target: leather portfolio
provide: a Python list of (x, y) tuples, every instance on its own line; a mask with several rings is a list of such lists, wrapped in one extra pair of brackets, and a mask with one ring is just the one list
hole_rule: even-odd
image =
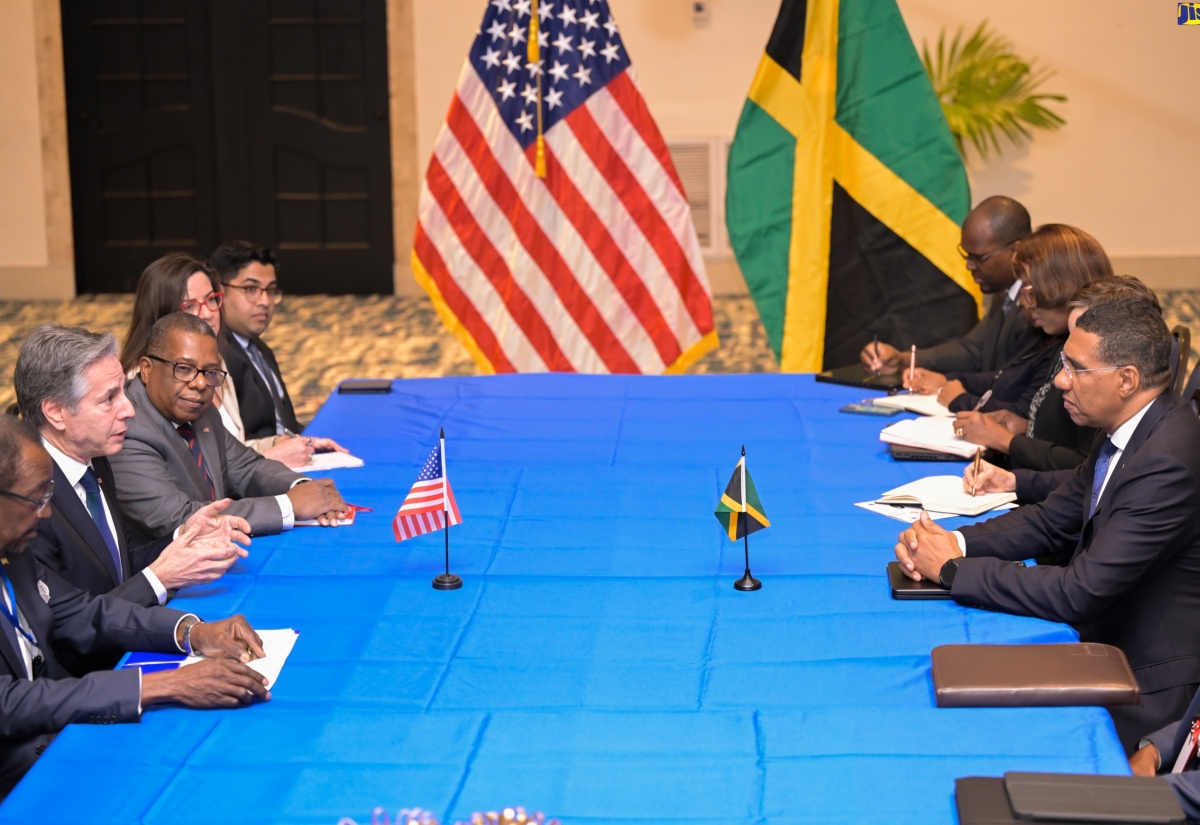
[(1000, 825), (1035, 822), (1045, 825), (1065, 825), (1069, 823), (1157, 823), (1161, 825), (1181, 825), (1187, 820), (1170, 786), (1159, 778), (1149, 777), (1007, 772), (1003, 778), (969, 777), (956, 779), (955, 793), (960, 825)]
[(932, 674), (938, 707), (1093, 706), (1133, 705), (1139, 701), (1139, 687), (1123, 652), (1112, 646), (1093, 643), (1021, 645), (954, 644), (935, 647), (932, 652)]

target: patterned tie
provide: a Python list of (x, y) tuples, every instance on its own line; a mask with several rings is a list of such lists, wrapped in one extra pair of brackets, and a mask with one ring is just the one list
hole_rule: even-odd
[(196, 463), (209, 487), (210, 491), (210, 498), (215, 501), (215, 488), (206, 467), (196, 436), (194, 429), (190, 423), (185, 423), (177, 427), (177, 433), (185, 440), (191, 453), (196, 461)]
[(97, 529), (108, 548), (114, 563), (118, 584), (123, 580), (123, 568), (117, 544), (111, 531), (105, 511), (98, 481), (93, 469), (89, 466), (79, 481), (80, 486), (84, 489), (87, 509)]
[(1112, 457), (1118, 449), (1109, 438), (1102, 447), (1098, 456), (1095, 467), (1092, 490), (1088, 514), (1088, 520), (1094, 515)]
[(283, 401), (275, 379), (275, 374), (252, 339), (245, 348), (248, 355), (267, 386), (274, 408), (277, 432), (282, 434), (284, 430)]

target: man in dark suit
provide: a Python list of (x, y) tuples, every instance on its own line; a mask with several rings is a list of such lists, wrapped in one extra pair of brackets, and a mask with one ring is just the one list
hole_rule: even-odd
[(212, 405), (214, 390), (227, 376), (221, 369), (216, 339), (210, 327), (199, 318), (178, 312), (159, 319), (151, 329), (146, 354), (140, 358), (139, 373), (126, 389), (138, 415), (129, 421), (123, 450), (112, 457), (121, 508), (126, 520), (148, 541), (168, 536), (175, 526), (212, 501), (227, 497), (235, 499), (226, 512), (246, 519), (254, 534), (273, 534), (292, 527), (296, 519), (317, 518), (322, 525), (330, 525), (346, 515), (346, 507), (331, 480), (312, 481), (243, 446), (224, 427)]
[[(917, 363), (921, 367), (939, 372), (971, 373), (990, 372), (1000, 369), (1031, 348), (1043, 336), (1028, 323), (1016, 300), (1021, 284), (1013, 272), (1012, 255), (1016, 247), (1031, 231), (1030, 217), (1024, 206), (1010, 198), (995, 195), (982, 201), (964, 218), (959, 249), (968, 269), (984, 294), (994, 296), (991, 305), (982, 320), (965, 336), (917, 351)], [(909, 366), (909, 349), (899, 350), (887, 343), (865, 345), (859, 355), (863, 366), (886, 375), (898, 373)]]
[[(1180, 717), (1200, 682), (1200, 520), (1200, 424), (1187, 405), (1178, 403), (1167, 390), (1170, 373), (1170, 335), (1160, 315), (1146, 302), (1117, 300), (1094, 305), (1079, 318), (1063, 349), (1063, 367), (1056, 379), (1066, 408), (1076, 424), (1103, 430), (1085, 463), (1043, 500), (953, 534), (940, 528), (926, 516), (901, 534), (894, 552), (913, 579), (927, 578), (949, 586), (952, 597), (961, 603), (1073, 624), (1083, 640), (1114, 644), (1126, 654), (1142, 689), (1139, 706), (1109, 709), (1123, 743), (1131, 751), (1142, 735)], [(1051, 561), (1028, 568), (1018, 562), (1033, 557)]]
[(1159, 773), (1172, 785), (1181, 804), (1190, 821), (1200, 820), (1200, 756), (1197, 751), (1198, 737), (1200, 730), (1200, 692), (1198, 692), (1181, 719), (1147, 735), (1140, 743), (1140, 747), (1130, 758), (1130, 766), (1133, 773), (1139, 776), (1153, 776)]
[(37, 559), (77, 587), (97, 596), (110, 591), (129, 601), (148, 606), (165, 603), (169, 590), (213, 581), (246, 552), (230, 542), (233, 537), (243, 538), (250, 526), (240, 518), (215, 516), (223, 508), (215, 504), (192, 517), (179, 531), (181, 540), (164, 539), (146, 544), (131, 543), (117, 502), (115, 481), (107, 458), (121, 450), (127, 425), (135, 410), (124, 394), (124, 381), (112, 333), (99, 334), (75, 327), (45, 325), (35, 330), (21, 347), (13, 377), (22, 418), (37, 430), (54, 463), (55, 494), (51, 500), (49, 517), (40, 521), (32, 550)]
[[(269, 699), (265, 679), (244, 663), (264, 655), (260, 639), (242, 616), (205, 624), (197, 616), (161, 607), (146, 608), (110, 595), (95, 598), (75, 588), (24, 551), (37, 534), (37, 521), (46, 518), (54, 488), (52, 460), (29, 425), (11, 416), (0, 416), (0, 593), (0, 798), (5, 797), (62, 728), (73, 722), (107, 723), (140, 721), (143, 710), (157, 704), (173, 703), (196, 707), (238, 707), (256, 698)], [(85, 653), (113, 650), (145, 650), (167, 653), (193, 652), (211, 658), (178, 670), (142, 674), (139, 670), (95, 672), (81, 678), (69, 678), (53, 652), (64, 645)]]

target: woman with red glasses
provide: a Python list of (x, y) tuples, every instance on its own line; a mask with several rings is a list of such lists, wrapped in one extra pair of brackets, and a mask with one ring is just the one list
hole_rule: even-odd
[[(161, 317), (176, 312), (184, 312), (203, 319), (219, 336), (221, 325), (221, 309), (224, 299), (215, 274), (203, 259), (186, 253), (172, 252), (161, 257), (146, 267), (139, 279), (135, 295), (131, 321), (120, 355), (121, 365), (130, 378), (137, 371), (139, 358), (145, 354), (151, 327)], [(238, 440), (265, 456), (282, 462), (289, 467), (301, 466), (309, 462), (316, 446), (312, 438), (285, 436), (246, 440), (233, 381), (225, 381), (215, 389), (214, 400), (224, 425)], [(222, 360), (222, 369), (227, 370)]]

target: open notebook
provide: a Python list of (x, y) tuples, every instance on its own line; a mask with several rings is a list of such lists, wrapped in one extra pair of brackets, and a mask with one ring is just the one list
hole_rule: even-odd
[(961, 476), (949, 475), (939, 475), (923, 478), (903, 485), (886, 492), (876, 500), (878, 504), (897, 505), (912, 505), (934, 512), (968, 516), (975, 516), (1016, 501), (1016, 493), (992, 493), (973, 496), (963, 489), (963, 480)]
[(869, 402), (877, 406), (894, 407), (927, 416), (954, 416), (954, 414), (933, 395), (919, 395), (902, 392), (897, 394), (869, 399)]
[(902, 420), (883, 429), (880, 434), (880, 440), (887, 443), (921, 448), (960, 456), (964, 458), (973, 458), (980, 447), (954, 434), (954, 419), (946, 417), (933, 416), (924, 418)]

